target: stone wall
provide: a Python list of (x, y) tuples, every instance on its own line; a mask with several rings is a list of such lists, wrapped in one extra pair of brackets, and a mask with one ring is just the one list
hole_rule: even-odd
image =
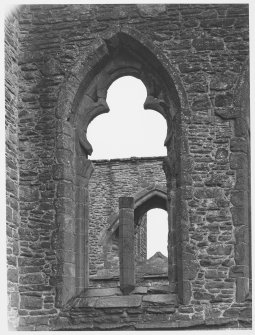
[[(89, 235), (90, 275), (96, 274), (100, 270), (106, 270), (110, 271), (112, 255), (111, 252), (114, 252), (116, 260), (118, 253), (117, 244), (110, 240), (105, 241), (104, 236), (110, 224), (110, 219), (113, 214), (118, 214), (119, 209), (118, 206), (119, 197), (124, 196), (134, 196), (139, 192), (150, 186), (156, 184), (166, 188), (166, 178), (162, 166), (164, 157), (140, 158), (134, 157), (130, 159), (118, 159), (93, 161), (94, 167), (94, 171), (90, 180), (89, 185), (90, 204), (89, 207)], [(140, 234), (143, 232), (144, 226), (141, 226)], [(143, 246), (145, 238), (141, 239)]]
[(138, 260), (142, 260), (143, 261), (147, 259), (147, 214), (146, 214), (142, 217), (141, 221), (135, 232), (135, 255)]
[(12, 326), (17, 326), (18, 322), (19, 296), (19, 292), (18, 283), (19, 279), (18, 274), (18, 258), (20, 249), (19, 246), (19, 238), (18, 231), (20, 223), (19, 206), (19, 180), (18, 147), (19, 143), (18, 134), (18, 98), (19, 88), (18, 84), (19, 70), (18, 64), (19, 44), (19, 25), (17, 12), (6, 19), (5, 34), (5, 48), (6, 52), (5, 65), (5, 100), (6, 114), (5, 118), (6, 124), (6, 212), (7, 252), (7, 266), (9, 309), (9, 320)]
[[(80, 81), (79, 66), (86, 70), (94, 67), (104, 52), (106, 35), (122, 31), (138, 39), (134, 46), (142, 54), (150, 43), (154, 46), (152, 62), (159, 61), (172, 77), (171, 88), (174, 97), (178, 93), (180, 108), (175, 118), (181, 127), (175, 129), (174, 146), (181, 148), (171, 156), (178, 163), (176, 168), (178, 177), (171, 181), (173, 189), (167, 195), (176, 197), (177, 205), (174, 211), (178, 229), (170, 234), (170, 238), (178, 237), (177, 252), (180, 297), (186, 306), (179, 305), (178, 310), (186, 321), (211, 318), (214, 326), (228, 318), (238, 327), (249, 326), (251, 314), (249, 290), (250, 263), (249, 176), (249, 107), (248, 99), (249, 77), (248, 59), (249, 53), (249, 29), (248, 4), (183, 4), (135, 5), (33, 5), (21, 6), (17, 12), (6, 19), (6, 98), (7, 228), (8, 286), (10, 301), (10, 324), (23, 330), (41, 330), (65, 328), (63, 320), (72, 320), (68, 311), (64, 314), (63, 304), (76, 293), (75, 289), (82, 286), (76, 275), (81, 272), (83, 261), (74, 263), (82, 253), (75, 241), (76, 235), (80, 236), (79, 244), (85, 237), (73, 225), (76, 206), (86, 217), (88, 204), (84, 204), (75, 196), (74, 187), (79, 188), (79, 180), (74, 171), (75, 136), (72, 116), (65, 111), (75, 109), (76, 100), (72, 98), (89, 83)], [(169, 188), (172, 172), (170, 159), (167, 179)], [(79, 310), (85, 319), (90, 310)], [(154, 308), (153, 319), (161, 320)], [(113, 47), (117, 39), (112, 38), (108, 46)], [(140, 42), (144, 47), (138, 48)]]

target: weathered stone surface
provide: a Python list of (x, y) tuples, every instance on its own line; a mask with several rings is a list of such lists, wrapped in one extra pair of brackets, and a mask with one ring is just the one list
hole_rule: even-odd
[(198, 300), (211, 300), (213, 297), (213, 295), (205, 292), (195, 292), (194, 294), (194, 298)]
[(20, 306), (21, 309), (27, 309), (31, 310), (38, 309), (42, 309), (42, 299), (41, 297), (31, 296), (30, 295), (28, 296), (21, 295)]
[(230, 200), (233, 205), (237, 207), (242, 207), (246, 204), (248, 203), (248, 196), (247, 191), (232, 191), (231, 197)]
[(217, 94), (215, 98), (215, 106), (218, 107), (226, 107), (231, 106), (233, 102), (233, 98), (232, 94), (227, 93), (225, 94)]
[(137, 5), (136, 5), (141, 15), (141, 16), (148, 17), (154, 17), (162, 13), (166, 12), (166, 5), (161, 4), (159, 5), (152, 4), (148, 5), (139, 4)]
[[(249, 278), (239, 277), (240, 278), (236, 278), (236, 301), (239, 302), (243, 302), (248, 297), (249, 293)], [(244, 316), (248, 317), (250, 316), (246, 315)]]
[(7, 271), (7, 279), (12, 282), (14, 283), (18, 283), (18, 271), (17, 269), (9, 268)]
[(238, 137), (234, 138), (232, 138), (230, 144), (230, 150), (233, 152), (241, 152), (248, 153), (248, 144), (246, 139)]
[(249, 256), (248, 253), (248, 246), (245, 240), (245, 243), (239, 242), (235, 247), (235, 259), (236, 265), (241, 265), (246, 264), (247, 261)]
[(230, 168), (233, 169), (243, 169), (247, 168), (248, 165), (247, 156), (245, 153), (234, 153), (230, 155)]
[(99, 289), (94, 288), (90, 288), (86, 290), (81, 294), (78, 296), (83, 297), (100, 297), (107, 296), (122, 295), (121, 291), (120, 289), (116, 287), (117, 288), (97, 288)]
[(43, 275), (40, 273), (36, 274), (30, 274), (22, 275), (20, 278), (20, 284), (44, 284), (45, 281)]
[(187, 261), (183, 261), (183, 267), (184, 271), (183, 276), (184, 280), (191, 280), (195, 278), (197, 274), (199, 267), (199, 263), (198, 265), (197, 261), (189, 260), (185, 260)]
[(195, 320), (192, 320), (188, 321), (181, 321), (155, 322), (151, 322), (136, 324), (135, 327), (136, 329), (141, 330), (161, 330), (166, 329), (164, 330), (171, 329), (186, 328), (198, 326), (203, 324), (204, 322), (205, 321)]
[(209, 99), (207, 95), (203, 95), (205, 96), (199, 96), (199, 98), (193, 100), (192, 106), (192, 110), (196, 111), (205, 110), (203, 109), (208, 109), (210, 107), (210, 103)]
[(248, 221), (248, 213), (247, 208), (241, 207), (232, 207), (231, 210), (233, 221), (234, 226), (246, 225)]
[(134, 290), (129, 293), (132, 294), (147, 294), (147, 293), (149, 289), (149, 293), (151, 288), (149, 287), (150, 288), (138, 286), (137, 288), (136, 286)]
[(210, 86), (211, 90), (222, 91), (232, 88), (235, 80), (235, 78), (232, 74), (228, 73), (230, 74), (217, 74), (217, 76), (213, 77), (210, 83)]
[(143, 302), (154, 304), (159, 304), (168, 305), (176, 305), (177, 303), (177, 298), (175, 294), (151, 294), (153, 295), (148, 295), (143, 297)]
[[(107, 329), (134, 329), (136, 324), (154, 329), (203, 326), (193, 323), (186, 324), (168, 320), (205, 319), (204, 327), (249, 327), (250, 308), (246, 301), (249, 257), (248, 235), (237, 228), (244, 226), (249, 227), (249, 121), (249, 28), (249, 6), (242, 4), (206, 4), (84, 5), (64, 5), (22, 6), (6, 18), (6, 74), (6, 197), (8, 286), (10, 306), (10, 321), (16, 329), (18, 322), (21, 330), (53, 330), (57, 313), (67, 321), (59, 329)], [(189, 315), (181, 308), (174, 313), (174, 308), (161, 304), (160, 314), (157, 304), (147, 302), (132, 308), (133, 314), (114, 304), (113, 308), (94, 308), (100, 299), (124, 297), (107, 295), (113, 291), (102, 291), (119, 284), (118, 229), (110, 232), (105, 241), (101, 237), (109, 227), (107, 218), (118, 210), (118, 197), (132, 196), (154, 184), (169, 185), (166, 195), (167, 207), (156, 196), (147, 203), (164, 208), (171, 207), (169, 226), (169, 260), (154, 265), (150, 275), (137, 277), (140, 287), (152, 287), (149, 293), (164, 292), (153, 289), (156, 285), (167, 284), (167, 271), (172, 279), (176, 279), (179, 297), (186, 303), (194, 305), (194, 312)], [(105, 100), (109, 86), (118, 76), (131, 75), (141, 78), (147, 89), (147, 105), (164, 115), (168, 129), (166, 145), (170, 163), (165, 175), (162, 166), (162, 157), (95, 162), (95, 170), (85, 154), (92, 151), (90, 145), (75, 135), (77, 130), (87, 131), (87, 124), (101, 112), (109, 110)], [(63, 305), (86, 285), (89, 270), (91, 277), (97, 273), (107, 274), (104, 279), (90, 280), (91, 285), (104, 287), (98, 297), (74, 298), (77, 305), (72, 311), (63, 309)], [(142, 259), (146, 260), (146, 232), (144, 225), (135, 236), (135, 247)], [(228, 307), (230, 316), (235, 317), (234, 307), (240, 310), (240, 321), (231, 322), (231, 318), (220, 317)], [(134, 296), (146, 294), (144, 289), (138, 289)], [(232, 306), (236, 299), (243, 302), (243, 306)], [(40, 296), (47, 297), (41, 307)], [(85, 95), (85, 104), (78, 105)], [(172, 324), (160, 326), (167, 320)], [(23, 297), (30, 295), (30, 302)], [(86, 259), (81, 255), (89, 255), (90, 259)], [(213, 300), (213, 308), (207, 301)], [(53, 308), (56, 300), (58, 309)], [(28, 306), (21, 310), (19, 305)]]
[(119, 200), (119, 251), (120, 273), (120, 287), (123, 293), (127, 294), (134, 289), (135, 283), (135, 266), (134, 243), (134, 239), (132, 238), (134, 235), (134, 197), (120, 197)]
[(147, 288), (149, 294), (153, 294), (168, 293), (173, 292), (173, 289), (171, 285), (159, 285), (161, 286), (157, 285), (159, 286), (149, 286), (148, 289)]
[(249, 272), (248, 267), (249, 266), (243, 265), (235, 265), (237, 266), (232, 266), (230, 269), (230, 271), (229, 276), (232, 277), (247, 277)]
[(214, 246), (210, 246), (208, 249), (208, 254), (211, 255), (229, 255), (231, 253), (232, 247), (231, 245), (225, 245), (227, 246), (220, 245), (216, 245)]
[(95, 308), (112, 308), (133, 307), (137, 307), (141, 305), (142, 298), (140, 296), (136, 295), (132, 295), (130, 296), (109, 297), (99, 298), (98, 299), (95, 304)]
[(214, 38), (207, 38), (203, 37), (205, 38), (200, 38), (194, 39), (192, 44), (194, 48), (198, 51), (205, 50), (220, 50), (224, 48), (224, 44), (222, 41), (222, 40)]

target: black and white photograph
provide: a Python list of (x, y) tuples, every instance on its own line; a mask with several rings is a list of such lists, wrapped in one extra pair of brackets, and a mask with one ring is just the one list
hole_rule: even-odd
[(3, 195), (3, 230), (1, 243), (3, 248), (2, 295), (6, 296), (5, 313), (7, 330), (27, 333), (38, 331), (147, 331), (208, 331), (237, 330), (252, 334), (252, 229), (251, 182), (252, 176), (250, 107), (253, 97), (250, 88), (251, 45), (249, 39), (254, 17), (251, 2), (234, 1), (173, 1), (97, 2), (33, 1), (13, 3), (4, 13), (3, 51), (4, 57), (2, 78), (4, 83), (3, 110)]

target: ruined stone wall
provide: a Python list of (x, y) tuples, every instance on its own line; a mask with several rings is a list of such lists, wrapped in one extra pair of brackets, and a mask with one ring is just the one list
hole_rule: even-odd
[[(180, 219), (182, 240), (178, 266), (183, 274), (184, 300), (187, 306), (180, 307), (176, 314), (187, 320), (212, 318), (212, 325), (216, 325), (219, 318), (223, 323), (233, 319), (236, 326), (249, 325), (251, 315), (247, 278), (249, 274), (248, 231), (249, 194), (248, 190), (249, 160), (247, 104), (243, 100), (248, 98), (244, 88), (248, 86), (249, 25), (247, 5), (221, 4), (161, 4), (157, 5), (38, 5), (22, 6), (17, 13), (6, 20), (6, 64), (7, 206), (8, 272), (10, 299), (10, 320), (13, 326), (26, 330), (63, 328), (60, 302), (54, 299), (59, 296), (58, 285), (65, 279), (73, 287), (75, 253), (69, 249), (75, 233), (72, 229), (73, 214), (69, 205), (74, 206), (73, 185), (74, 166), (71, 159), (74, 148), (71, 125), (63, 131), (60, 117), (57, 111), (59, 93), (76, 68), (77, 60), (94, 51), (92, 46), (107, 31), (120, 27), (134, 30), (152, 42), (172, 64), (173, 74), (184, 91), (178, 91), (181, 100), (186, 95), (188, 107), (178, 115), (182, 125), (180, 154), (181, 159), (178, 195), (180, 200), (176, 214)], [(133, 306), (118, 321), (127, 320), (127, 328), (139, 319), (139, 312), (132, 318)], [(151, 310), (155, 320), (175, 319), (169, 311), (164, 310), (162, 318)], [(105, 309), (93, 310), (99, 321)], [(63, 270), (63, 257), (68, 260), (68, 265)], [(67, 312), (64, 319), (73, 323)]]
[(141, 222), (139, 223), (139, 227), (137, 227), (137, 229), (135, 233), (135, 254), (137, 258), (138, 259), (143, 261), (147, 259), (147, 214), (146, 214), (141, 218)]
[(5, 83), (6, 87), (5, 96), (6, 116), (5, 114), (6, 130), (6, 204), (7, 258), (8, 298), (10, 323), (15, 327), (18, 321), (19, 298), (18, 277), (19, 238), (18, 231), (20, 223), (19, 216), (19, 171), (18, 156), (19, 158), (18, 147), (19, 143), (18, 136), (18, 95), (19, 89), (18, 84), (19, 70), (18, 66), (19, 42), (19, 24), (16, 12), (6, 20), (5, 33), (6, 34), (5, 41), (6, 54), (5, 61)]
[[(110, 269), (110, 264), (107, 258), (111, 258), (111, 251), (106, 253), (106, 245), (104, 249), (102, 238), (110, 224), (109, 220), (111, 216), (119, 211), (119, 197), (124, 196), (134, 196), (139, 192), (148, 187), (156, 184), (166, 188), (166, 178), (162, 166), (164, 157), (140, 158), (134, 157), (130, 159), (118, 159), (93, 161), (94, 167), (94, 171), (90, 180), (89, 185), (90, 204), (89, 207), (89, 240), (90, 270), (90, 274), (95, 274), (99, 270)], [(141, 236), (142, 247), (144, 250), (145, 236)], [(141, 234), (145, 227), (142, 226)]]

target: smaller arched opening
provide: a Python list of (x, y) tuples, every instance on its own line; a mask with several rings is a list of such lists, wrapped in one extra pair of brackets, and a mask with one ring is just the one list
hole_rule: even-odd
[(160, 252), (163, 256), (168, 257), (168, 215), (166, 211), (158, 208), (156, 208), (147, 212), (147, 259), (148, 259), (155, 255), (156, 252)]
[[(159, 185), (151, 185), (145, 189), (137, 193), (134, 197), (134, 242), (135, 280), (137, 285), (142, 285), (149, 286), (157, 283), (157, 285), (170, 285), (175, 291), (175, 283), (176, 279), (171, 271), (175, 262), (173, 253), (168, 251), (175, 246), (169, 246), (169, 221), (167, 208), (168, 206), (166, 188)], [(119, 257), (120, 250), (119, 239), (119, 213), (117, 212), (109, 217), (107, 225), (108, 228), (103, 231), (100, 238), (99, 243), (102, 249), (102, 257), (104, 261), (101, 268), (96, 271), (92, 269), (90, 279), (90, 286), (100, 285), (104, 286), (107, 280), (107, 286), (111, 281), (111, 285), (117, 285), (120, 276)]]
[(141, 223), (136, 227), (135, 240), (135, 256), (136, 268), (135, 273), (136, 279), (136, 283), (140, 285), (151, 285), (155, 284), (160, 285), (164, 285), (169, 283), (168, 278), (168, 216), (166, 210), (155, 208), (146, 212), (139, 221)]
[(169, 265), (168, 256), (168, 218), (166, 198), (159, 192), (150, 192), (138, 200), (134, 211), (135, 231), (135, 273), (136, 283), (140, 285), (151, 285), (155, 283), (164, 285), (169, 283), (168, 278)]

